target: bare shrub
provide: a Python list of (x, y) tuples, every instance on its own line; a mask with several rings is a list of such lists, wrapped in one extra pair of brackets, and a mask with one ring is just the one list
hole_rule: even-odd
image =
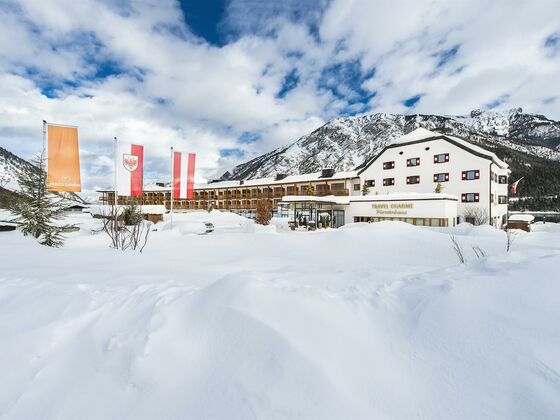
[(463, 216), (467, 222), (471, 223), (476, 226), (481, 225), (487, 224), (489, 220), (488, 212), (487, 210), (477, 206), (467, 206), (463, 211)]
[(506, 252), (509, 252), (511, 248), (513, 243), (517, 236), (517, 232), (511, 229), (507, 229), (506, 232)]
[(454, 235), (450, 235), (450, 239), (452, 243), (452, 247), (458, 258), (460, 263), (463, 264), (466, 262), (463, 250), (461, 246), (457, 240)]
[(479, 246), (472, 246), (472, 248), (477, 258), (482, 258), (486, 256), (486, 252)]
[(143, 219), (139, 206), (133, 205), (127, 206), (123, 209), (113, 205), (103, 209), (101, 214), (102, 226), (97, 232), (105, 232), (109, 237), (111, 242), (110, 247), (115, 249), (126, 250), (137, 250), (141, 253), (148, 242), (148, 238), (151, 231), (152, 223)]

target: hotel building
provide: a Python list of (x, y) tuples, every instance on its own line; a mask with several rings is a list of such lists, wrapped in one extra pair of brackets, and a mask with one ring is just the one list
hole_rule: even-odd
[[(195, 185), (194, 200), (174, 200), (174, 210), (183, 211), (215, 209), (235, 212), (249, 217), (253, 217), (258, 200), (265, 199), (272, 203), (275, 216), (288, 217), (305, 224), (311, 221), (328, 226), (338, 227), (346, 223), (367, 221), (398, 220), (418, 225), (441, 226), (452, 226), (460, 222), (483, 222), (499, 228), (506, 224), (508, 195), (508, 165), (491, 152), (459, 138), (420, 128), (396, 140), (375, 157), (354, 171), (336, 172), (327, 169), (316, 173), (297, 175), (278, 174), (276, 177), (241, 181), (225, 181)], [(139, 204), (162, 204), (170, 208), (170, 188), (163, 185), (145, 189)], [(101, 201), (114, 204), (114, 191), (102, 190)], [(130, 198), (118, 196), (118, 204), (128, 204)], [(363, 196), (364, 182), (369, 192)]]

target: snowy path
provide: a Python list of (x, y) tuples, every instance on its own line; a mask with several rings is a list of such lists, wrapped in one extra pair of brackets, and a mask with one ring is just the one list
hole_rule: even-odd
[[(221, 418), (225, 419), (280, 418), (338, 419), (367, 418), (557, 418), (560, 412), (560, 259), (560, 230), (553, 225), (517, 239), (511, 254), (504, 253), (505, 234), (485, 228), (454, 230), (469, 260), (465, 266), (458, 265), (446, 232), (394, 223), (384, 223), (311, 234), (232, 231), (205, 236), (182, 236), (174, 232), (157, 232), (143, 255), (110, 251), (103, 237), (76, 233), (62, 250), (45, 249), (14, 232), (0, 236), (0, 338), (0, 418)], [(485, 248), (489, 257), (477, 261), (469, 245)]]

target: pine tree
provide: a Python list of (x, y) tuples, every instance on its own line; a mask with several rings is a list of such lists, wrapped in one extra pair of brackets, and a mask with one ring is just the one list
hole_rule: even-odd
[(64, 243), (64, 238), (61, 233), (68, 226), (57, 226), (52, 222), (59, 220), (63, 217), (64, 206), (62, 204), (62, 199), (47, 191), (47, 174), (43, 167), (43, 160), (42, 156), (35, 159), (33, 162), (36, 168), (29, 170), (23, 170), (18, 173), (17, 180), (20, 188), (17, 199), (13, 200), (10, 204), (10, 211), (17, 216), (14, 221), (20, 224), (22, 233), (26, 236), (30, 235), (38, 239), (41, 244), (52, 247), (61, 247)]
[(362, 195), (365, 196), (369, 194), (370, 192), (370, 191), (367, 180), (366, 182), (365, 180), (363, 186), (362, 191)]
[(443, 188), (442, 184), (438, 182), (436, 185), (435, 189), (435, 193), (440, 193), (442, 192)]

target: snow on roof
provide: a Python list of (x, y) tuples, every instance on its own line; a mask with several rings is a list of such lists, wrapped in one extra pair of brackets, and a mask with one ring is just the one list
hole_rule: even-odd
[(415, 141), (442, 136), (450, 139), (475, 152), (489, 157), (499, 166), (504, 169), (508, 167), (506, 163), (500, 159), (492, 152), (458, 137), (452, 136), (429, 130), (419, 127), (411, 132), (392, 141), (392, 144), (404, 144)]
[(282, 202), (286, 203), (295, 202), (317, 202), (331, 204), (336, 204), (345, 205), (349, 204), (350, 196), (336, 196), (332, 195), (324, 196), (312, 196), (306, 195), (298, 196), (291, 195), (282, 197)]
[[(268, 185), (281, 184), (296, 183), (316, 181), (323, 181), (339, 180), (357, 178), (358, 176), (357, 171), (343, 171), (334, 173), (332, 177), (321, 177), (322, 172), (318, 172), (298, 175), (290, 175), (282, 179), (277, 180), (273, 177), (244, 180), (242, 185), (240, 180), (228, 181), (224, 181), (209, 183), (198, 183), (194, 185), (194, 190), (240, 187), (246, 187)], [(166, 187), (150, 185), (143, 188), (143, 192), (159, 192), (170, 191), (172, 187), (164, 186)], [(107, 189), (105, 190), (98, 190), (98, 192), (112, 192), (112, 189)]]
[(406, 143), (432, 137), (435, 137), (441, 135), (440, 133), (434, 132), (421, 127), (419, 127), (411, 132), (396, 139), (392, 142), (393, 144), (400, 143)]
[(282, 179), (278, 180), (274, 178), (265, 178), (244, 180), (242, 186), (239, 181), (224, 181), (207, 184), (195, 184), (195, 189), (211, 189), (233, 187), (242, 187), (281, 184), (317, 181), (325, 180), (324, 181), (343, 179), (358, 178), (357, 171), (345, 171), (334, 173), (332, 177), (321, 177), (322, 172), (318, 172), (298, 175), (290, 175)]
[(533, 222), (535, 218), (533, 215), (527, 214), (513, 214), (509, 216), (508, 221), (521, 221), (531, 223)]

